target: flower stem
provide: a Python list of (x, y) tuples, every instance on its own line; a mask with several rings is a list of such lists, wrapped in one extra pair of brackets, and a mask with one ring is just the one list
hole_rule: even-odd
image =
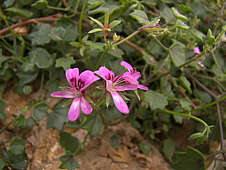
[(88, 2), (88, 0), (85, 0), (84, 4), (83, 2), (82, 10), (80, 15), (79, 26), (78, 30), (79, 36), (78, 34), (79, 38), (79, 42), (81, 43), (82, 39), (82, 22), (84, 14), (85, 9)]

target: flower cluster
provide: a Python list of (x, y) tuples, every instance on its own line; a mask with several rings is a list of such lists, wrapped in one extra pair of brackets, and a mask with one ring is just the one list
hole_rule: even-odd
[(129, 114), (129, 109), (127, 105), (119, 93), (120, 92), (128, 90), (135, 90), (138, 88), (145, 90), (149, 89), (145, 86), (139, 84), (138, 80), (141, 76), (139, 72), (129, 64), (123, 60), (120, 64), (128, 70), (128, 71), (121, 75), (115, 76), (113, 71), (110, 70), (105, 67), (101, 67), (96, 71), (94, 72), (87, 70), (83, 72), (79, 75), (79, 68), (70, 69), (66, 70), (66, 76), (67, 80), (71, 87), (66, 87), (66, 90), (62, 91), (58, 91), (51, 93), (51, 97), (73, 98), (73, 101), (70, 107), (68, 114), (68, 119), (71, 121), (75, 121), (78, 117), (81, 109), (84, 114), (90, 114), (93, 110), (90, 104), (85, 98), (85, 89), (100, 78), (95, 75), (101, 76), (100, 77), (105, 80), (105, 88), (107, 92), (111, 95), (115, 105), (117, 109), (121, 112), (125, 114)]

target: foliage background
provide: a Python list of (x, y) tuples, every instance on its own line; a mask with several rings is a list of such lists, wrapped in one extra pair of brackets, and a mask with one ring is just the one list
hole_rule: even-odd
[[(141, 101), (134, 97), (129, 101), (131, 112), (127, 119), (131, 122), (131, 126), (136, 127), (147, 139), (156, 141), (161, 143), (163, 154), (175, 169), (189, 168), (198, 169), (204, 169), (205, 156), (210, 154), (209, 142), (217, 140), (221, 144), (221, 148), (226, 125), (225, 112), (225, 82), (226, 78), (225, 49), (225, 3), (220, 0), (209, 0), (205, 1), (193, 0), (145, 0), (141, 1), (135, 0), (122, 0), (118, 1), (110, 0), (59, 0), (53, 1), (41, 0), (37, 1), (29, 0), (0, 0), (0, 92), (2, 96), (8, 88), (21, 95), (28, 95), (36, 91), (40, 91), (40, 96), (31, 104), (32, 114), (28, 119), (23, 116), (25, 111), (15, 117), (13, 123), (15, 127), (24, 129), (32, 127), (46, 116), (48, 117), (48, 128), (57, 128), (60, 132), (60, 143), (65, 149), (65, 154), (60, 159), (62, 163), (61, 168), (74, 168), (79, 166), (73, 156), (79, 153), (82, 147), (78, 140), (62, 130), (66, 126), (72, 128), (82, 128), (87, 130), (91, 136), (100, 134), (104, 121), (110, 122), (124, 116), (112, 107), (107, 108), (103, 106), (89, 117), (81, 117), (79, 122), (69, 123), (66, 118), (68, 101), (61, 101), (48, 113), (49, 106), (44, 102), (51, 92), (55, 91), (61, 86), (65, 85), (64, 71), (69, 68), (78, 67), (81, 71), (86, 69), (95, 70), (103, 64), (118, 73), (123, 71), (119, 63), (124, 59), (137, 68), (142, 74), (142, 83), (148, 86), (150, 90), (146, 92), (139, 92)], [(6, 166), (13, 167), (18, 169), (25, 168), (28, 160), (24, 151), (23, 135), (17, 133), (10, 143), (10, 149), (5, 149), (4, 142), (1, 147), (0, 169)], [(171, 131), (186, 126), (193, 127), (187, 132), (196, 143), (187, 148), (177, 148), (174, 140), (170, 134)], [(105, 41), (103, 32), (87, 33), (100, 27), (88, 17), (94, 18), (104, 23), (109, 14), (109, 22), (121, 20), (120, 24), (112, 28)], [(1, 98), (0, 103), (0, 118), (3, 122), (7, 117), (4, 111), (5, 103)], [(194, 47), (199, 47), (201, 54), (195, 56), (193, 52)], [(119, 41), (113, 40), (113, 33), (117, 34)], [(68, 147), (68, 143), (74, 143), (75, 148)], [(175, 155), (176, 149), (184, 152)], [(101, 109), (104, 120), (98, 113)], [(204, 67), (199, 66), (199, 62), (203, 63)], [(157, 23), (160, 27), (154, 27)], [(96, 92), (94, 96), (100, 95)], [(192, 118), (189, 122), (187, 118)], [(1, 131), (6, 128), (2, 127)]]

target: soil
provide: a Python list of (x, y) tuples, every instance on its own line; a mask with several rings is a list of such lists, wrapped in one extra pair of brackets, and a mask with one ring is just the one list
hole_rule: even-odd
[[(78, 155), (76, 157), (80, 165), (80, 170), (161, 170), (167, 170), (171, 169), (154, 144), (150, 143), (151, 147), (150, 153), (148, 155), (142, 154), (138, 147), (139, 143), (144, 140), (137, 130), (131, 127), (127, 121), (123, 121), (114, 126), (110, 126), (104, 129), (100, 135), (95, 137), (91, 137), (86, 140), (84, 150)], [(47, 118), (45, 118), (36, 125), (30, 129), (28, 129), (23, 137), (26, 143), (25, 151), (29, 160), (27, 170), (58, 170), (60, 163), (59, 158), (64, 152), (63, 148), (59, 145), (58, 136), (59, 131), (54, 129), (47, 129)], [(3, 96), (7, 104), (6, 112), (7, 114), (7, 120), (0, 121), (0, 130), (2, 127), (9, 126), (0, 135), (0, 141), (5, 143), (6, 148), (8, 148), (10, 139), (18, 134), (19, 130), (12, 125), (8, 125), (13, 119), (13, 114), (19, 114), (35, 99), (39, 96), (35, 93), (30, 96), (19, 96), (11, 91), (7, 91)], [(113, 133), (119, 135), (121, 142), (119, 146), (115, 148), (111, 147), (108, 141), (110, 137)], [(86, 134), (87, 136), (87, 131), (81, 129), (75, 132), (70, 129), (65, 129), (74, 136), (78, 137), (82, 143), (85, 139)], [(52, 107), (57, 101), (57, 99), (48, 98), (47, 103)], [(25, 118), (30, 115), (31, 111), (28, 109), (25, 114)]]

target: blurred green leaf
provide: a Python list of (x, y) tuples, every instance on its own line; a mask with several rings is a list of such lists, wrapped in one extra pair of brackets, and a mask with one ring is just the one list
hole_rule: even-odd
[(186, 58), (185, 54), (184, 45), (178, 42), (174, 42), (174, 43), (170, 48), (171, 55), (170, 56), (173, 63), (176, 67), (177, 67), (185, 63)]
[(80, 144), (78, 139), (70, 134), (71, 133), (64, 132), (60, 132), (59, 137), (59, 141), (61, 146), (64, 147), (65, 150), (70, 152), (71, 153), (76, 154), (80, 149)]
[(73, 159), (75, 158), (71, 155), (68, 155), (66, 154), (60, 157), (61, 163), (60, 168), (62, 169), (75, 170), (75, 168), (80, 168), (80, 167), (76, 159)]
[(7, 56), (3, 56), (2, 53), (2, 49), (0, 47), (0, 68), (1, 68), (3, 63), (9, 59)]
[(211, 96), (207, 93), (204, 91), (200, 91), (202, 90), (195, 89), (194, 91), (194, 95), (198, 98), (203, 102), (206, 103), (210, 103), (212, 100)]
[(36, 64), (38, 66), (36, 67), (43, 68), (41, 69), (47, 68), (51, 66), (53, 62), (53, 60), (51, 56), (46, 49), (42, 48), (36, 48), (31, 51), (32, 59), (32, 63)]
[(185, 16), (179, 13), (179, 11), (175, 8), (171, 8), (174, 15), (176, 17), (179, 19), (186, 21), (188, 21), (188, 18)]
[(5, 111), (6, 105), (4, 101), (4, 99), (3, 101), (0, 97), (0, 120), (6, 120), (6, 115)]
[(32, 45), (43, 45), (49, 43), (51, 39), (49, 35), (50, 35), (51, 30), (51, 26), (50, 25), (45, 23), (43, 23), (39, 24), (36, 28), (38, 29), (35, 31), (31, 32), (31, 34), (29, 34), (29, 38), (31, 39), (32, 43)]
[(163, 141), (163, 151), (164, 155), (167, 159), (171, 161), (172, 159), (172, 157), (174, 153), (176, 148), (176, 144), (175, 143), (172, 139), (169, 138)]
[(183, 99), (179, 99), (179, 102), (182, 108), (186, 111), (191, 111), (191, 103), (192, 105), (191, 101), (187, 100), (189, 99), (181, 98)]
[(48, 106), (45, 102), (41, 102), (37, 104), (33, 107), (32, 112), (32, 117), (35, 119), (33, 120), (39, 121), (43, 119), (43, 117), (47, 116), (48, 112)]
[(99, 114), (96, 114), (95, 117), (89, 118), (88, 119), (82, 128), (88, 131), (91, 136), (93, 136), (97, 135), (101, 132), (102, 128), (102, 120)]
[(118, 135), (114, 134), (110, 137), (110, 138), (109, 142), (112, 147), (115, 148), (119, 146), (121, 142), (120, 139), (120, 137)]
[(62, 129), (64, 124), (66, 121), (66, 116), (69, 108), (65, 106), (63, 102), (60, 102), (56, 104), (53, 109), (48, 118), (47, 123), (47, 127), (50, 128), (54, 128), (60, 130)]
[(0, 170), (4, 170), (2, 169), (4, 168), (6, 164), (5, 163), (1, 158), (0, 160)]
[(29, 83), (33, 81), (37, 78), (38, 74), (38, 72), (36, 71), (32, 72), (19, 72), (15, 74), (19, 77), (19, 83), (20, 85), (24, 85)]
[(34, 14), (30, 11), (25, 9), (15, 8), (17, 7), (10, 7), (12, 8), (7, 8), (6, 11), (10, 12), (23, 17), (27, 18), (31, 18), (33, 15)]
[(164, 18), (166, 21), (166, 22), (170, 22), (174, 17), (174, 16), (171, 9), (167, 6), (164, 6), (160, 11), (160, 16)]
[(10, 142), (10, 150), (12, 153), (16, 155), (23, 154), (25, 150), (25, 144), (24, 140), (18, 137), (14, 137)]
[(143, 141), (139, 144), (139, 148), (142, 152), (143, 153), (147, 155), (151, 150), (151, 147), (149, 143), (145, 141)]
[(187, 79), (185, 76), (181, 76), (179, 79), (183, 86), (188, 92), (190, 94), (192, 94), (192, 91), (190, 85), (191, 87), (191, 84)]
[(73, 57), (68, 57), (66, 58), (60, 58), (56, 60), (56, 67), (58, 68), (59, 67), (63, 67), (65, 71), (66, 70), (69, 69), (71, 66), (72, 65), (76, 63), (76, 62)]
[(174, 162), (173, 163), (173, 168), (176, 170), (192, 170), (190, 169), (197, 170), (204, 170), (206, 169), (205, 164), (205, 158), (203, 154), (196, 149), (192, 147), (188, 146), (186, 152), (184, 152), (176, 153), (176, 158)]
[(164, 109), (167, 104), (168, 106), (168, 101), (166, 97), (160, 93), (152, 91), (147, 91), (146, 93), (145, 91), (145, 96), (144, 100), (150, 105), (151, 109), (155, 110), (156, 109)]
[(32, 7), (38, 7), (39, 8), (48, 6), (48, 1), (46, 0), (40, 0), (36, 1), (36, 2), (32, 4)]

